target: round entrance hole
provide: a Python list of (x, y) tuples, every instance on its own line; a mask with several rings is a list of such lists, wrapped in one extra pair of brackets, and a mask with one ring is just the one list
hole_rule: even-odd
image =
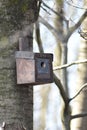
[(46, 63), (45, 62), (41, 62), (41, 67), (44, 68), (46, 67)]

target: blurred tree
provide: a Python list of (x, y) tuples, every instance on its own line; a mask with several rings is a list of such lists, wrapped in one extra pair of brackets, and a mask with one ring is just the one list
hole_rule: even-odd
[[(42, 2), (46, 8), (51, 10), (51, 11), (62, 18), (61, 23), (60, 23), (60, 19), (57, 19), (58, 26), (59, 25), (60, 25), (59, 28), (57, 27), (55, 28), (42, 17), (40, 15), (39, 21), (47, 27), (55, 36), (58, 40), (58, 41), (62, 41), (60, 43), (62, 47), (61, 56), (62, 54), (62, 63), (65, 64), (67, 63), (67, 51), (68, 53), (67, 49), (68, 41), (73, 33), (78, 29), (83, 22), (87, 15), (87, 11), (86, 9), (80, 18), (78, 18), (78, 22), (77, 20), (75, 24), (74, 21), (72, 25), (69, 23), (72, 21), (71, 18), (69, 17), (70, 19), (67, 19), (67, 17), (63, 12), (61, 13), (60, 9), (56, 11), (48, 6), (48, 5), (43, 2)], [(73, 117), (75, 116), (71, 115), (71, 111), (70, 102), (71, 100), (72, 102), (73, 98), (72, 99), (68, 96), (70, 96), (68, 89), (69, 90), (67, 86), (67, 72), (66, 68), (71, 65), (63, 65), (65, 66), (61, 66), (57, 69), (64, 69), (62, 74), (63, 76), (63, 84), (62, 86), (61, 82), (55, 74), (54, 75), (54, 81), (55, 83), (58, 87), (60, 91), (61, 97), (62, 97), (64, 102), (64, 106), (62, 110), (63, 110), (62, 113), (62, 118), (63, 128), (64, 130), (68, 130), (72, 129), (70, 127), (71, 120), (75, 118)], [(74, 1), (72, 2), (66, 1), (66, 2), (68, 5), (78, 9), (79, 8), (81, 7), (79, 7), (74, 5)], [(58, 29), (60, 29), (61, 28), (62, 30), (59, 31)], [(62, 27), (61, 24), (62, 26), (63, 24), (63, 29), (60, 27)], [(75, 63), (70, 64), (72, 65)], [(63, 19), (63, 23), (62, 21)], [(86, 117), (86, 114), (85, 115)]]
[[(72, 109), (72, 111), (74, 115), (76, 114), (80, 115), (78, 114), (82, 114), (76, 119), (75, 117), (75, 120), (72, 120), (72, 124), (71, 126), (72, 130), (86, 130), (87, 126), (87, 122), (86, 124), (87, 120), (87, 93), (86, 95), (87, 89), (87, 84), (86, 86), (80, 94), (81, 95), (78, 95), (74, 101), (74, 109)], [(80, 33), (79, 31), (81, 38), (82, 36), (80, 45), (79, 49), (79, 52), (78, 59), (81, 60), (87, 59), (87, 17), (82, 24), (81, 26)], [(86, 83), (87, 83), (87, 63), (83, 63), (85, 64), (79, 64), (78, 66), (77, 77), (78, 77), (77, 79), (76, 90), (79, 90), (82, 85)], [(87, 6), (87, 4), (85, 0), (84, 1), (84, 5)]]

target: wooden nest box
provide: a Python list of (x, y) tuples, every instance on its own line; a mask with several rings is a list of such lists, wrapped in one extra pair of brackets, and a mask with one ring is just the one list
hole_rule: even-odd
[(34, 84), (32, 85), (51, 83), (53, 82), (53, 71), (52, 67), (53, 55), (48, 53), (44, 54), (46, 53), (35, 53), (27, 51), (17, 51), (15, 57), (16, 55), (16, 66), (17, 80), (17, 84)]

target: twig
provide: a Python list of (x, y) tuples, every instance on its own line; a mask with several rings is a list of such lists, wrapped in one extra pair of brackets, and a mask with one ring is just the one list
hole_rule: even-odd
[(41, 7), (44, 11), (50, 15), (51, 15), (42, 5)]
[(70, 28), (66, 35), (64, 37), (64, 34), (61, 35), (56, 29), (45, 20), (43, 20), (45, 19), (40, 16), (39, 17), (39, 22), (40, 22), (46, 26), (56, 37), (57, 39), (64, 43), (67, 43), (68, 40), (72, 34), (81, 24), (87, 16), (87, 10), (86, 10), (79, 20), (74, 26)]
[(74, 26), (70, 28), (68, 32), (64, 38), (63, 41), (65, 44), (67, 42), (69, 38), (72, 34), (82, 23), (87, 16), (87, 9), (82, 16), (81, 16), (79, 20)]
[(69, 98), (69, 102), (76, 98), (82, 91), (83, 89), (87, 87), (87, 83), (85, 83), (80, 89), (75, 96), (70, 99)]
[(78, 31), (80, 35), (83, 39), (87, 40), (87, 32), (82, 31), (82, 29), (80, 27)]
[(64, 90), (63, 86), (61, 82), (55, 74), (53, 74), (54, 78), (54, 81), (57, 86), (59, 89), (61, 95), (64, 101), (65, 105), (67, 105), (69, 100)]
[(42, 54), (44, 51), (42, 44), (40, 33), (39, 21), (38, 23), (38, 20), (35, 24), (35, 28), (36, 40), (38, 44), (39, 50)]
[(69, 67), (73, 65), (85, 63), (87, 63), (87, 59), (84, 60), (76, 61), (69, 64), (65, 64), (60, 66), (54, 67), (53, 71), (54, 69), (54, 71), (57, 70), (63, 69)]
[(87, 116), (87, 113), (83, 113), (81, 114), (71, 115), (71, 121), (73, 119), (85, 117)]
[(40, 16), (39, 17), (39, 22), (46, 26), (51, 32), (58, 40), (62, 41), (63, 37), (53, 26), (48, 23), (45, 19)]
[(60, 14), (62, 13), (57, 12), (50, 7), (42, 1), (43, 5), (53, 12), (55, 14), (59, 16), (66, 22), (67, 22), (66, 18), (62, 15)]
[(65, 1), (68, 5), (73, 7), (76, 8), (85, 10), (87, 9), (73, 4), (72, 3), (74, 2), (71, 3), (67, 1), (69, 0), (65, 0)]

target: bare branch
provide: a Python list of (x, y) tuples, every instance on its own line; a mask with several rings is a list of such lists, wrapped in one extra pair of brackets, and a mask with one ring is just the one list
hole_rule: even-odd
[(39, 17), (39, 22), (40, 22), (48, 28), (58, 40), (62, 41), (63, 37), (53, 26), (48, 23), (45, 19), (40, 16)]
[(87, 32), (82, 31), (81, 29), (81, 27), (78, 31), (80, 35), (83, 39), (87, 40)]
[[(55, 84), (56, 84), (59, 89), (61, 95), (64, 101), (65, 105), (67, 105), (69, 101), (69, 100), (65, 92), (62, 84), (58, 77), (54, 74), (56, 73), (53, 73), (54, 79)], [(42, 50), (40, 44), (38, 43), (40, 53)]]
[(57, 86), (59, 89), (61, 95), (65, 104), (66, 105), (67, 105), (69, 100), (65, 92), (62, 84), (58, 77), (54, 74), (53, 73), (54, 79), (54, 81)]
[(47, 14), (51, 15), (50, 12), (48, 12), (42, 5), (41, 7)]
[(54, 67), (53, 71), (54, 69), (54, 71), (57, 70), (64, 69), (73, 65), (82, 64), (83, 63), (87, 63), (87, 59), (84, 60), (76, 61), (69, 64), (65, 64), (61, 66)]
[(61, 13), (57, 12), (50, 7), (42, 1), (43, 5), (53, 12), (55, 14), (58, 16), (60, 16), (66, 23), (67, 21), (67, 20)]
[(75, 96), (70, 99), (69, 98), (69, 102), (76, 98), (82, 91), (83, 89), (87, 87), (87, 83), (85, 83), (80, 89)]
[(87, 113), (83, 113), (81, 114), (71, 115), (71, 120), (74, 119), (78, 118), (87, 117)]
[(87, 10), (86, 10), (79, 20), (74, 26), (70, 28), (68, 32), (64, 38), (63, 42), (64, 41), (66, 44), (69, 38), (72, 34), (81, 24), (87, 16)]
[(71, 4), (74, 2), (71, 3), (67, 0), (65, 0), (68, 5), (73, 7), (76, 8), (86, 10), (86, 8), (81, 7), (74, 4)]
[(87, 10), (86, 10), (77, 23), (72, 27), (71, 27), (65, 36), (62, 34), (62, 35), (51, 25), (44, 19), (40, 16), (39, 18), (39, 22), (40, 22), (46, 26), (56, 37), (56, 38), (64, 43), (67, 43), (68, 40), (72, 34), (81, 24), (87, 16)]
[(42, 54), (44, 52), (41, 39), (40, 32), (39, 22), (37, 21), (35, 24), (36, 29), (35, 27), (36, 40), (38, 44), (39, 50)]
[[(64, 90), (63, 86), (61, 82), (55, 74), (53, 74), (54, 78), (54, 81), (57, 86), (59, 89), (61, 95), (64, 101), (65, 105), (68, 105), (66, 104), (70, 101), (69, 100)], [(39, 42), (37, 42), (39, 47), (39, 51), (42, 52), (42, 49), (44, 53), (44, 51), (43, 46), (40, 46), (40, 44), (43, 44), (41, 43), (39, 44), (40, 40)]]
[(38, 3), (37, 7), (38, 5), (38, 13), (39, 13), (42, 1), (43, 0), (38, 0), (37, 5)]

